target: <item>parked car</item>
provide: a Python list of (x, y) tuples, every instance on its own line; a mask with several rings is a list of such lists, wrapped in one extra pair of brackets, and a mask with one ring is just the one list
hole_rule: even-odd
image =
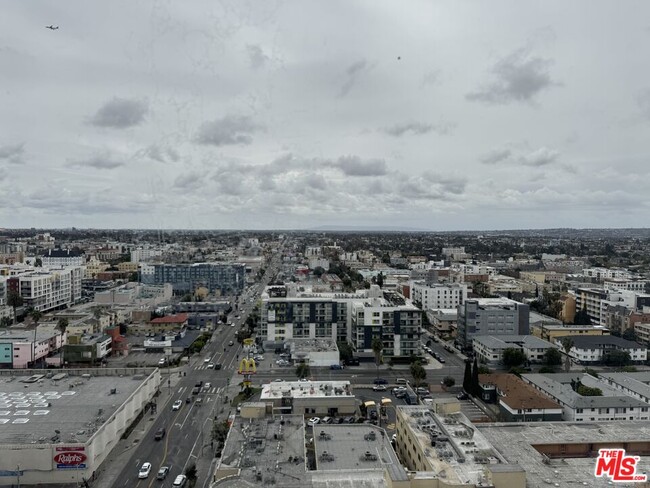
[(175, 411), (180, 410), (180, 409), (182, 405), (182, 401), (180, 400), (178, 400), (174, 402), (172, 406), (172, 411)]
[(204, 364), (207, 364), (211, 362), (211, 359), (209, 358), (205, 358), (204, 360)]
[(321, 423), (326, 424), (332, 424), (334, 421), (335, 420), (331, 417), (326, 416), (321, 419)]
[(233, 346), (234, 344), (234, 343), (231, 339), (228, 344), (229, 346)]
[(184, 487), (187, 481), (187, 477), (186, 476), (181, 474), (176, 477), (172, 485), (174, 487)]
[(386, 391), (387, 389), (388, 388), (384, 385), (378, 384), (376, 385), (374, 385), (372, 389), (374, 390), (372, 391)]
[(203, 387), (206, 391), (207, 390), (211, 387), (211, 383), (207, 382), (206, 382)]
[(278, 378), (278, 379), (273, 380), (273, 382), (278, 383), (284, 382), (284, 379), (282, 379)]
[(151, 463), (147, 462), (145, 462), (141, 467), (138, 474), (138, 478), (141, 479), (147, 479), (151, 471), (152, 467)]
[(388, 381), (386, 379), (382, 378), (377, 378), (374, 380), (374, 384), (377, 385), (384, 385), (388, 384)]
[(164, 480), (168, 474), (170, 470), (170, 466), (162, 466), (159, 470), (156, 477), (159, 480)]
[(332, 364), (330, 367), (331, 370), (340, 370), (344, 369), (342, 365), (338, 364)]
[(214, 367), (215, 370), (220, 370), (222, 367), (221, 363), (216, 363)]
[(158, 365), (161, 366), (165, 366), (166, 364), (166, 360), (167, 359), (163, 358), (159, 360)]
[(156, 431), (154, 435), (154, 439), (157, 441), (162, 440), (164, 437), (166, 433), (166, 429), (163, 427), (162, 427)]
[(350, 424), (355, 423), (355, 421), (356, 421), (354, 416), (348, 416), (344, 418), (344, 422)]
[(467, 394), (468, 393), (462, 392), (457, 395), (457, 399), (461, 400), (465, 400), (469, 398)]
[(207, 369), (213, 369), (215, 367), (214, 363), (209, 363), (207, 367), (209, 368)]
[(320, 423), (320, 418), (318, 417), (313, 417), (308, 420), (308, 425), (313, 427), (314, 426)]

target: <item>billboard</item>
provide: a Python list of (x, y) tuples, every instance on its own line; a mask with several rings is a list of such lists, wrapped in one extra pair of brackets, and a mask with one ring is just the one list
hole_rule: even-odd
[(86, 464), (87, 457), (85, 453), (85, 446), (70, 446), (68, 447), (56, 447), (56, 453), (53, 459), (58, 469), (86, 469), (87, 465)]

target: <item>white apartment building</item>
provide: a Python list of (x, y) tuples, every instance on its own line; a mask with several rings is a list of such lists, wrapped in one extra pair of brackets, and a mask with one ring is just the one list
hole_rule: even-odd
[(41, 268), (37, 271), (24, 273), (9, 279), (9, 281), (15, 280), (20, 294), (26, 306), (31, 307), (42, 312), (65, 306), (72, 305), (81, 298), (81, 283), (84, 272), (83, 266), (69, 266), (58, 268)]
[(479, 361), (491, 365), (499, 365), (502, 361), (503, 351), (507, 349), (521, 349), (531, 363), (542, 363), (545, 352), (549, 349), (559, 347), (547, 341), (531, 335), (505, 335), (503, 336), (477, 336), (473, 337), (473, 349)]
[(619, 350), (628, 352), (632, 361), (637, 362), (643, 362), (647, 360), (647, 347), (641, 345), (635, 342), (626, 340), (612, 335), (602, 335), (598, 336), (590, 335), (586, 336), (567, 336), (555, 338), (555, 344), (562, 349), (562, 341), (565, 337), (569, 337), (573, 342), (573, 346), (569, 352), (569, 356), (576, 362), (580, 364), (589, 364), (598, 363), (604, 360), (608, 352)]
[(448, 247), (442, 248), (442, 255), (457, 260), (464, 259), (470, 255), (466, 254), (464, 246), (458, 247)]
[[(572, 372), (574, 373), (536, 374), (525, 374), (521, 376), (524, 381), (545, 394), (562, 406), (564, 421), (579, 422), (597, 422), (627, 420), (650, 420), (650, 404), (630, 395), (616, 387), (610, 386), (606, 380), (596, 378), (588, 374)], [(602, 392), (602, 396), (583, 396), (573, 390), (577, 380), (586, 387), (599, 388)]]
[(634, 325), (634, 330), (636, 334), (637, 340), (641, 343), (646, 345), (650, 345), (650, 323), (638, 323)]
[(467, 300), (468, 289), (466, 284), (457, 283), (455, 284), (441, 284), (439, 283), (427, 284), (421, 281), (412, 281), (410, 285), (412, 301), (418, 305), (422, 310), (437, 309), (449, 309), (456, 308)]
[(82, 266), (85, 264), (85, 257), (83, 253), (67, 249), (51, 249), (41, 258), (43, 267)]
[(163, 254), (161, 250), (153, 249), (145, 249), (139, 248), (141, 249), (135, 249), (130, 252), (131, 258), (131, 262), (138, 263), (151, 260), (159, 257)]
[(582, 270), (582, 275), (597, 279), (598, 281), (602, 281), (606, 279), (628, 279), (632, 278), (632, 274), (628, 270), (615, 268), (611, 268), (613, 269), (598, 267), (591, 268), (586, 268)]
[(627, 279), (605, 279), (603, 285), (606, 290), (621, 290), (638, 292), (642, 293), (644, 292), (647, 281), (643, 280)]

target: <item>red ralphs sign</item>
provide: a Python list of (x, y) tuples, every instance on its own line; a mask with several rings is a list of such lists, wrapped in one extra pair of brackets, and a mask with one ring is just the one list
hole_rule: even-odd
[(84, 453), (80, 452), (61, 452), (54, 457), (54, 462), (59, 466), (63, 465), (66, 466), (75, 466), (82, 465), (86, 461), (87, 457)]

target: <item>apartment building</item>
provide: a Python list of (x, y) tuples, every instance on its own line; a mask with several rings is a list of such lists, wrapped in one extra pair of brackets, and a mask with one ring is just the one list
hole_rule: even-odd
[(604, 314), (605, 306), (604, 302), (610, 300), (611, 291), (599, 288), (578, 288), (575, 293), (576, 297), (576, 311), (586, 310), (593, 324), (598, 325), (604, 325)]
[(479, 361), (489, 365), (497, 365), (502, 363), (503, 352), (507, 349), (521, 349), (531, 363), (541, 363), (547, 350), (553, 348), (558, 348), (558, 346), (546, 341), (531, 335), (515, 335), (511, 336), (505, 335), (503, 336), (475, 336), (473, 339), (473, 349)]
[(144, 262), (159, 258), (162, 254), (162, 250), (152, 249), (148, 249), (139, 248), (130, 251), (131, 261), (133, 263), (137, 263)]
[(638, 279), (605, 279), (603, 283), (604, 289), (609, 290), (621, 290), (632, 291), (642, 293), (645, 291), (648, 282), (646, 280)]
[(600, 326), (559, 325), (556, 325), (544, 323), (539, 323), (530, 325), (530, 333), (535, 336), (552, 343), (559, 337), (566, 336), (596, 336), (609, 335), (610, 331), (606, 327)]
[(611, 268), (613, 269), (598, 267), (591, 268), (586, 268), (582, 270), (582, 274), (585, 276), (596, 279), (598, 281), (602, 281), (606, 279), (622, 279), (626, 280), (632, 277), (631, 273), (627, 270), (618, 268)]
[(647, 360), (647, 347), (641, 345), (635, 342), (626, 340), (615, 336), (609, 335), (595, 336), (568, 336), (555, 338), (554, 342), (558, 347), (562, 347), (564, 338), (570, 338), (573, 344), (569, 354), (572, 360), (580, 364), (594, 364), (599, 363), (605, 360), (608, 353), (612, 351), (628, 351), (630, 358), (633, 362), (643, 362)]
[(529, 335), (529, 306), (506, 298), (482, 298), (480, 299), (470, 299), (458, 307), (457, 342), (462, 348), (471, 346), (473, 338), (480, 335), (500, 336), (505, 335)]
[(463, 304), (467, 297), (468, 290), (467, 285), (458, 283), (450, 284), (432, 283), (428, 284), (422, 281), (411, 281), (410, 286), (411, 300), (423, 310), (436, 309), (448, 309), (455, 308)]
[(373, 286), (369, 291), (367, 300), (352, 302), (352, 341), (358, 352), (369, 354), (373, 353), (372, 344), (374, 338), (380, 338), (383, 345), (382, 356), (387, 357), (393, 357), (418, 355), (422, 353), (420, 338), (422, 322), (422, 311), (401, 295), (395, 292), (382, 291), (378, 286)]
[[(605, 381), (585, 373), (557, 373), (548, 375), (540, 374), (525, 374), (521, 376), (523, 380), (562, 406), (564, 421), (579, 422), (598, 422), (624, 420), (650, 420), (650, 404), (632, 396), (627, 395), (624, 391), (610, 385)], [(601, 390), (602, 396), (584, 396), (575, 391), (580, 385)]]
[(81, 297), (81, 284), (84, 270), (83, 266), (69, 266), (57, 268), (38, 268), (34, 271), (28, 271), (12, 277), (7, 280), (8, 289), (18, 292), (23, 299), (24, 305), (42, 312), (54, 309), (70, 306), (77, 302)]
[(634, 330), (636, 335), (637, 341), (645, 345), (650, 345), (650, 323), (635, 323), (634, 326)]
[(33, 330), (24, 329), (0, 330), (0, 369), (22, 369), (48, 365), (57, 366), (60, 361), (59, 355), (61, 347), (66, 343), (66, 335), (62, 335), (55, 325), (40, 325), (35, 334)]
[(45, 255), (41, 257), (43, 267), (80, 266), (84, 266), (86, 260), (84, 254), (79, 251), (67, 249), (50, 249)]
[(245, 265), (240, 263), (205, 263), (183, 264), (142, 264), (140, 268), (141, 281), (146, 284), (163, 284), (168, 283), (172, 284), (175, 294), (192, 293), (199, 287), (207, 288), (210, 293), (217, 293), (224, 295), (240, 293), (244, 288), (246, 280)]

